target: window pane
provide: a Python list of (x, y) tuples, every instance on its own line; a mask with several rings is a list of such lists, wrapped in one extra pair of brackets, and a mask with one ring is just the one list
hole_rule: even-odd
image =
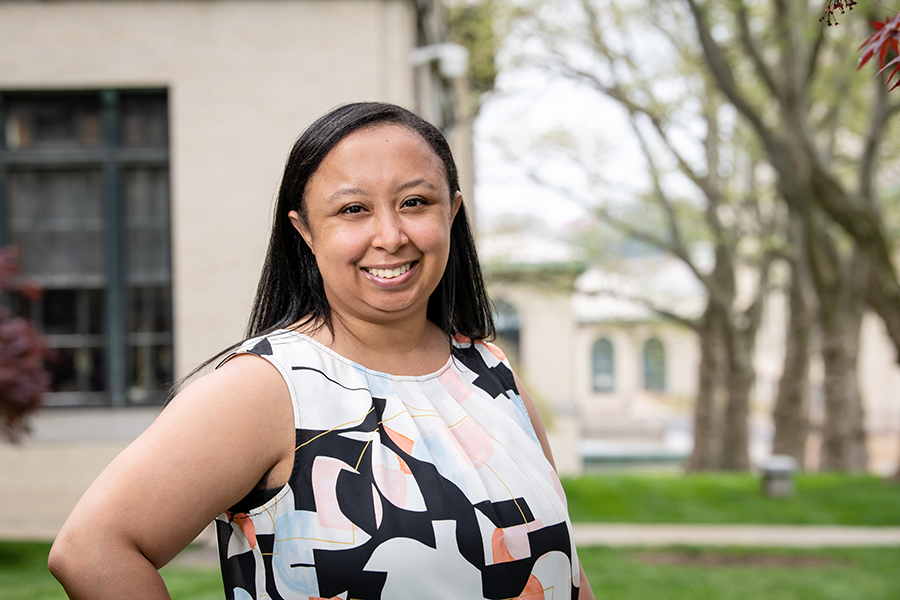
[(129, 287), (128, 328), (129, 333), (171, 333), (172, 329), (171, 300), (171, 295), (169, 287)]
[(23, 250), (21, 266), (25, 273), (36, 278), (44, 285), (70, 285), (73, 280), (88, 278), (96, 285), (105, 279), (104, 227), (102, 205), (102, 175), (99, 171), (76, 170), (32, 170), (9, 172), (7, 176), (7, 210), (9, 239)]
[(598, 340), (594, 345), (592, 354), (593, 384), (594, 391), (599, 392), (608, 392), (613, 391), (615, 387), (613, 346), (610, 340), (604, 338)]
[(51, 170), (14, 170), (7, 173), (8, 199), (8, 215), (12, 229), (33, 227), (39, 224), (47, 228), (51, 224), (64, 224), (67, 229), (88, 227), (96, 229), (102, 222), (103, 214), (102, 191), (103, 178), (100, 170), (55, 169)]
[(158, 403), (165, 395), (173, 382), (173, 378), (171, 343), (152, 345), (133, 345), (129, 347), (128, 366), (128, 380), (127, 399), (130, 404), (137, 404)]
[(128, 278), (131, 283), (152, 283), (167, 282), (170, 276), (169, 233), (168, 215), (169, 211), (168, 182), (168, 169), (130, 169), (123, 172), (123, 191), (125, 208), (128, 266)]
[(119, 143), (124, 146), (165, 146), (168, 142), (168, 128), (167, 99), (165, 94), (149, 94), (133, 93), (122, 95), (120, 99), (120, 110)]
[(100, 145), (102, 141), (101, 107), (98, 94), (77, 95), (68, 94), (51, 96), (22, 96), (10, 95), (6, 96), (5, 125), (5, 139), (7, 149), (34, 148), (54, 148), (95, 147)]
[(76, 347), (55, 347), (53, 354), (47, 363), (53, 379), (52, 392), (99, 392), (106, 391), (105, 362), (105, 348), (96, 346), (84, 345)]
[(665, 348), (662, 342), (656, 338), (652, 338), (645, 343), (644, 348), (644, 388), (651, 391), (665, 391), (666, 383), (666, 357)]

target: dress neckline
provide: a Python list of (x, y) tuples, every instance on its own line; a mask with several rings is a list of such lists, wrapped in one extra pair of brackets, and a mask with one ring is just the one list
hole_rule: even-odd
[[(287, 334), (303, 340), (337, 360), (369, 375), (395, 381), (425, 381), (438, 378), (452, 366), (454, 358), (451, 352), (443, 366), (433, 372), (420, 375), (397, 375), (368, 368), (342, 355), (306, 334), (293, 329), (278, 329), (269, 335)], [(459, 340), (451, 338), (452, 347), (460, 347)]]

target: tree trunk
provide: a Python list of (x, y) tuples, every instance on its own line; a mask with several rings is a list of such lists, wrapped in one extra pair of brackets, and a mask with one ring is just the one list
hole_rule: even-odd
[(810, 337), (812, 324), (809, 295), (807, 291), (810, 284), (809, 266), (804, 248), (805, 233), (803, 218), (792, 210), (791, 221), (791, 240), (794, 253), (791, 263), (792, 270), (789, 297), (789, 321), (787, 332), (784, 366), (773, 413), (774, 429), (772, 453), (791, 456), (802, 469), (805, 462), (805, 453), (809, 427), (809, 369)]
[(755, 328), (740, 329), (732, 322), (726, 332), (728, 343), (728, 397), (724, 417), (721, 461), (721, 468), (727, 470), (750, 470), (749, 446), (749, 399), (755, 375), (752, 359), (755, 334)]
[(707, 307), (699, 332), (701, 356), (699, 370), (699, 387), (694, 413), (693, 449), (686, 466), (687, 471), (692, 472), (711, 470), (718, 468), (721, 448), (720, 404), (719, 397), (722, 393), (724, 358), (724, 349), (721, 311), (711, 302)]
[(864, 429), (862, 404), (858, 385), (857, 364), (860, 328), (864, 307), (863, 297), (868, 260), (857, 248), (849, 260), (841, 261), (834, 244), (824, 229), (820, 229), (810, 245), (812, 270), (819, 300), (819, 318), (822, 334), (822, 355), (825, 372), (824, 385), (824, 405), (825, 411), (820, 466), (824, 470), (866, 471), (867, 465), (866, 434)]
[(823, 338), (822, 349), (825, 372), (824, 389), (825, 414), (821, 455), (821, 470), (865, 471), (867, 467), (866, 435), (863, 422), (863, 411), (858, 387), (857, 366), (860, 326), (862, 315), (862, 309), (847, 306), (845, 310), (823, 316), (822, 325)]

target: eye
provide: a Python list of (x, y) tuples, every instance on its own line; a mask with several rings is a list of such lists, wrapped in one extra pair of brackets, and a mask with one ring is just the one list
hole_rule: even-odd
[(342, 208), (339, 212), (342, 214), (358, 214), (364, 211), (364, 206), (357, 204), (353, 204)]
[(426, 200), (420, 197), (411, 197), (403, 200), (402, 206), (404, 207), (411, 208), (427, 204)]

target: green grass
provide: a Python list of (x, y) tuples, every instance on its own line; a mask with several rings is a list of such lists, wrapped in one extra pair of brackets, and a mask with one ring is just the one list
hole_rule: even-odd
[[(730, 600), (837, 600), (862, 598), (873, 600), (900, 598), (900, 548), (802, 549), (670, 549), (666, 551), (596, 547), (578, 550), (597, 597), (622, 600), (651, 598), (655, 600), (703, 599)], [(564, 480), (572, 520), (586, 522), (686, 523), (750, 523), (900, 526), (900, 486), (886, 484), (883, 480), (865, 476), (806, 474), (797, 477), (797, 495), (786, 499), (768, 499), (760, 493), (759, 477), (742, 474), (662, 475), (612, 474)], [(65, 593), (45, 568), (50, 543), (0, 541), (0, 600), (66, 600)], [(224, 597), (220, 575), (216, 567), (190, 569), (181, 566), (162, 569), (173, 599), (218, 600)], [(677, 564), (659, 564), (648, 558), (677, 558)]]
[[(900, 578), (896, 567), (900, 564), (900, 548), (865, 548), (813, 550), (759, 549), (704, 549), (690, 548), (658, 550), (619, 549), (595, 547), (579, 549), (579, 555), (597, 598), (624, 600), (707, 600), (895, 600), (900, 597)], [(678, 558), (673, 564), (656, 564), (651, 558)]]
[[(51, 543), (43, 542), (14, 542), (0, 541), (0, 600), (68, 600), (61, 585), (52, 576), (47, 569), (47, 558)], [(165, 567), (162, 572), (173, 600), (222, 600), (224, 596), (221, 576), (217, 567), (209, 568), (189, 569), (177, 567)]]
[[(900, 579), (897, 575), (897, 566), (900, 562), (900, 548), (860, 548), (817, 550), (759, 549), (702, 549), (694, 548), (660, 549), (608, 548), (580, 548), (579, 555), (598, 598), (613, 598), (617, 600), (856, 600), (895, 600), (900, 597)], [(46, 570), (46, 558), (50, 544), (33, 542), (0, 542), (0, 600), (66, 600), (64, 592)], [(217, 569), (167, 569), (163, 573), (173, 598), (187, 600), (221, 600), (224, 596)], [(659, 564), (661, 559), (675, 559), (674, 564)]]
[(900, 485), (892, 485), (877, 477), (834, 474), (803, 474), (796, 477), (797, 493), (791, 498), (767, 498), (762, 494), (759, 477), (746, 474), (717, 473), (713, 474), (669, 475), (611, 474), (563, 480), (572, 520), (584, 522), (784, 524), (850, 525), (865, 526), (900, 526)]

